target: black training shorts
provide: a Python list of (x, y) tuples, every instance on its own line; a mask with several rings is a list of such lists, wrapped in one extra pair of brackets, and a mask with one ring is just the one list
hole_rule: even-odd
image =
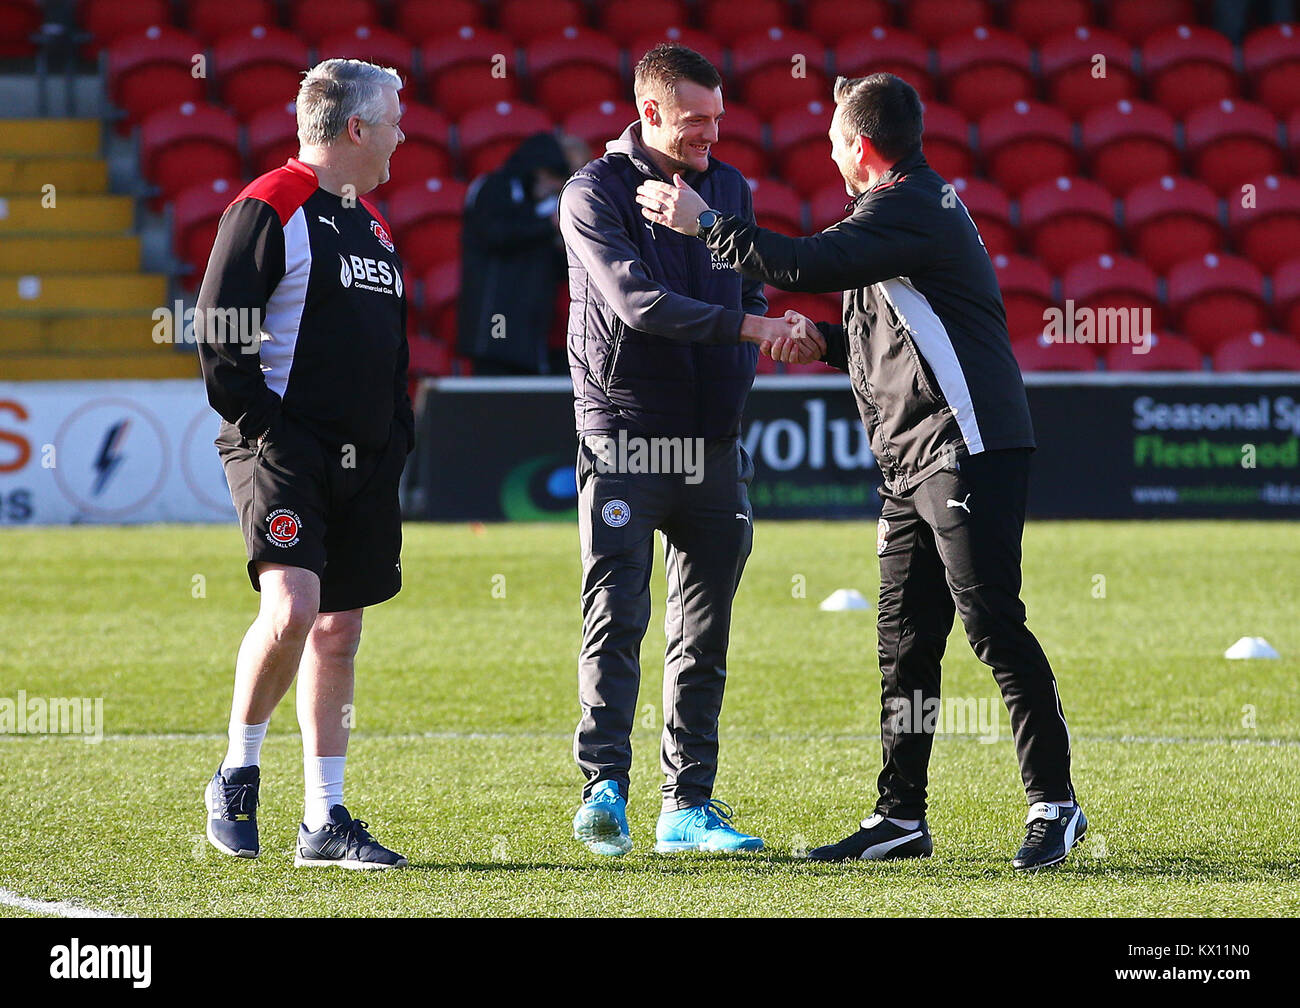
[(216, 443), (246, 543), (249, 575), (254, 588), (260, 590), (256, 564), (262, 560), (311, 570), (321, 578), (321, 612), (342, 612), (380, 603), (396, 595), (401, 586), (400, 553), (402, 535), (398, 488), (406, 457), (406, 435), (395, 421), (387, 444), (378, 450), (349, 445), (334, 446), (318, 437), (306, 424), (280, 413), (260, 444), (244, 441), (235, 426), (223, 421)]

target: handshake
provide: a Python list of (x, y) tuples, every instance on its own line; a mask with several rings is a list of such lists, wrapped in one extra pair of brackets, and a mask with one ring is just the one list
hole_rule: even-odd
[(797, 311), (789, 310), (780, 318), (746, 315), (740, 331), (740, 341), (757, 343), (761, 353), (776, 361), (797, 364), (803, 364), (821, 360), (826, 350), (825, 342), (811, 321)]

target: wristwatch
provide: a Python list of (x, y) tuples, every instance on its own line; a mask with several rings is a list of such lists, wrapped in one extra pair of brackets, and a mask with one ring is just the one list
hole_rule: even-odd
[(709, 230), (715, 225), (718, 220), (720, 215), (715, 211), (711, 209), (706, 209), (699, 214), (697, 221), (697, 236), (701, 238), (705, 238)]

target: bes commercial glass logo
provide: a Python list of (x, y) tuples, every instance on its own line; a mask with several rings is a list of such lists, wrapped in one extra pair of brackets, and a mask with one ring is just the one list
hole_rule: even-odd
[(501, 484), (501, 507), (504, 518), (510, 521), (577, 521), (577, 491), (574, 460), (572, 456), (556, 454), (531, 459), (517, 466), (506, 475)]

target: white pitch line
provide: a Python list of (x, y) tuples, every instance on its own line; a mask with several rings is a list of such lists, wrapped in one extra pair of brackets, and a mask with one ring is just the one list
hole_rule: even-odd
[[(1100, 744), (1180, 745), (1276, 747), (1299, 747), (1300, 740), (1214, 737), (1121, 735), (1117, 736), (1075, 736), (1079, 742)], [(353, 733), (353, 739), (409, 741), (432, 740), (570, 740), (572, 732), (477, 732), (431, 731), (406, 733)], [(820, 742), (875, 742), (880, 740), (879, 734), (816, 735), (812, 734), (729, 731), (725, 737), (733, 741)], [(157, 741), (198, 742), (227, 741), (226, 733), (115, 733), (102, 736), (102, 742)], [(0, 742), (21, 740), (46, 741), (54, 739), (80, 740), (83, 736), (67, 734), (22, 735), (0, 734)], [(952, 733), (936, 732), (936, 738), (968, 742), (983, 742), (979, 733)], [(1010, 735), (999, 737), (996, 742), (1012, 742)], [(282, 738), (297, 739), (298, 735), (289, 735)], [(281, 737), (271, 735), (268, 740)]]
[(9, 906), (29, 912), (66, 918), (118, 918), (122, 916), (69, 902), (54, 902), (38, 900), (22, 896), (7, 889), (0, 889), (0, 905)]

